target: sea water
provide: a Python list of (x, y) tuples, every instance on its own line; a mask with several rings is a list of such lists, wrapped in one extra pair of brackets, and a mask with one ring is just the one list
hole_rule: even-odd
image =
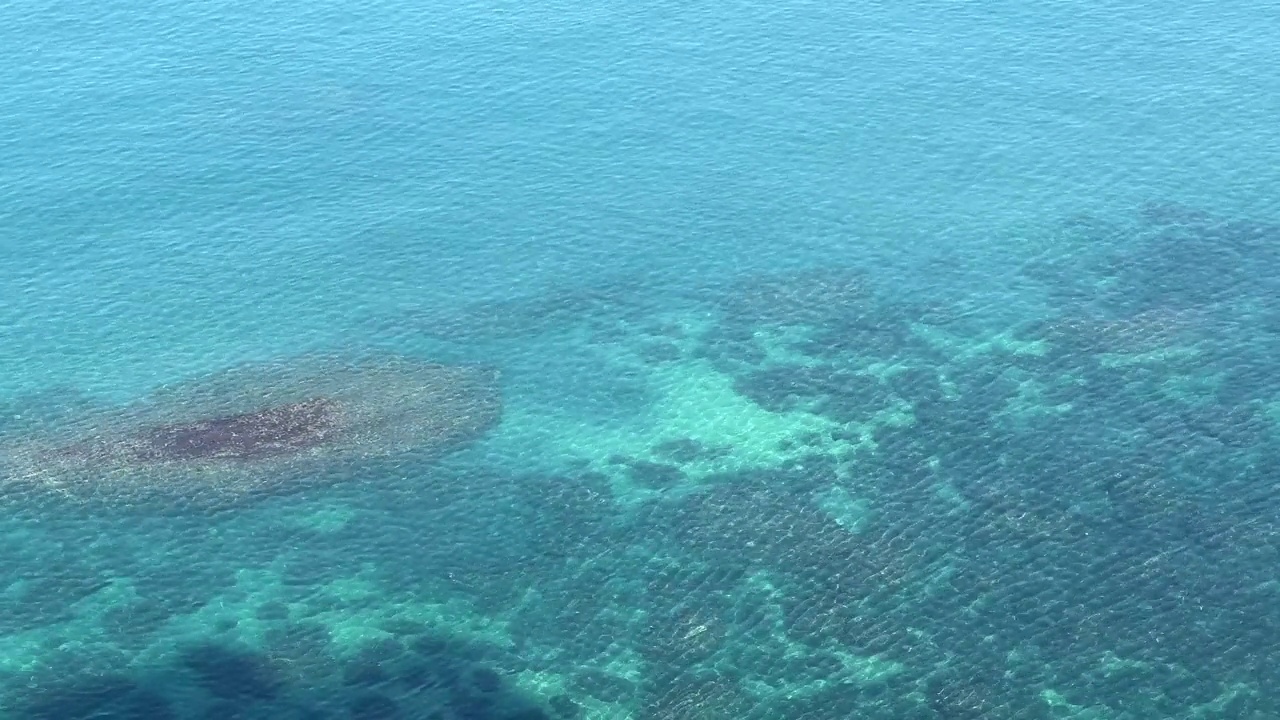
[(94, 507), (0, 483), (0, 705), (13, 717), (799, 718), (806, 717), (1267, 717), (1277, 712), (1275, 581), (1276, 435), (1280, 161), (1278, 15), (1253, 3), (905, 2), (332, 3), (11, 2), (0, 14), (0, 447), (18, 448), (159, 405), (165, 388), (185, 387), (247, 363), (288, 363), (319, 355), (390, 356), (499, 369), (505, 408), (500, 426), (448, 457), (373, 458), (337, 482), (225, 508)]

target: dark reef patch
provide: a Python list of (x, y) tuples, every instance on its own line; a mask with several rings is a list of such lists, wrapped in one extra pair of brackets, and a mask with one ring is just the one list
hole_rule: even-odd
[(192, 674), (197, 683), (212, 695), (224, 699), (243, 701), (258, 701), (275, 699), (280, 692), (283, 681), (279, 674), (264, 657), (246, 650), (226, 647), (218, 644), (205, 643), (183, 650), (180, 654), (180, 661)]
[(685, 464), (699, 461), (714, 460), (724, 457), (731, 452), (731, 448), (723, 447), (710, 447), (698, 440), (691, 438), (678, 438), (662, 442), (652, 448), (652, 452), (659, 457), (677, 464)]
[(501, 418), (501, 399), (497, 373), (489, 368), (443, 366), (397, 356), (348, 361), (332, 357), (314, 357), (239, 368), (164, 389), (130, 406), (87, 414), (37, 435), (12, 438), (5, 448), (7, 490), (21, 485), (79, 499), (131, 502), (150, 497), (196, 503), (219, 503), (258, 493), (275, 493), (302, 486), (342, 480), (356, 464), (369, 459), (407, 453), (433, 457), (477, 439)]
[(135, 457), (141, 462), (202, 460), (217, 458), (248, 460), (294, 453), (322, 446), (340, 426), (339, 407), (324, 397), (300, 402), (267, 407), (252, 412), (200, 421), (192, 424), (162, 426), (146, 430), (136, 438)]
[[(423, 657), (374, 648), (353, 658), (341, 659), (318, 644), (301, 655), (275, 642), (260, 651), (207, 638), (117, 672), (100, 672), (92, 665), (51, 667), (35, 676), (0, 675), (0, 716), (35, 720), (159, 720), (260, 718), (277, 717), (286, 720), (421, 720), (548, 718), (537, 702), (509, 683), (504, 673), (476, 657), (491, 654), (492, 649), (440, 634)], [(551, 703), (560, 719), (573, 718), (571, 698)], [(349, 682), (376, 663), (379, 668), (377, 683)]]

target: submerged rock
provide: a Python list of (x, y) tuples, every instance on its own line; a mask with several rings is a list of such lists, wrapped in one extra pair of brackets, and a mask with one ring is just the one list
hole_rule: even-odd
[(220, 458), (251, 460), (299, 452), (323, 446), (341, 426), (340, 407), (331, 400), (322, 397), (295, 403), (287, 403), (231, 416), (203, 420), (193, 423), (161, 426), (144, 431), (132, 439), (130, 450), (139, 461), (189, 461)]
[(18, 488), (42, 489), (77, 498), (133, 499), (156, 494), (182, 499), (227, 498), (336, 481), (356, 461), (405, 453), (435, 455), (453, 450), (480, 436), (501, 418), (501, 401), (497, 373), (490, 368), (444, 366), (401, 357), (387, 357), (354, 361), (325, 357), (243, 367), (167, 388), (132, 405), (80, 416), (54, 429), (15, 439), (0, 454), (7, 462), (0, 474), (0, 486), (11, 492)]

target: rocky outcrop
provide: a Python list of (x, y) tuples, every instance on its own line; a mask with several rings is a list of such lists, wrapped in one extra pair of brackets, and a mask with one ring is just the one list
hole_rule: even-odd
[(353, 361), (324, 357), (243, 367), (167, 388), (127, 407), (92, 414), (38, 436), (22, 438), (5, 449), (9, 462), (0, 481), (9, 491), (45, 490), (75, 498), (131, 499), (159, 495), (185, 500), (240, 498), (249, 494), (283, 492), (291, 488), (336, 481), (361, 460), (404, 454), (432, 456), (451, 451), (475, 439), (497, 423), (501, 414), (501, 395), (496, 371), (488, 368), (444, 366), (401, 357), (384, 357)]

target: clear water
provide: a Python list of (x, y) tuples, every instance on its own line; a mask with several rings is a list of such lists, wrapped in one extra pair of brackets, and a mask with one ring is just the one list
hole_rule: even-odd
[[(502, 371), (502, 423), (445, 456), (384, 455), (341, 468), (347, 479), (217, 508), (173, 503), (200, 474), (168, 470), (166, 502), (89, 503), (0, 478), (0, 706), (13, 717), (800, 718), (1274, 717), (1277, 707), (1275, 387), (1280, 197), (1280, 16), (1254, 3), (1045, 2), (456, 4), (109, 2), (13, 3), (0, 8), (0, 443), (13, 458), (54, 439), (122, 428), (131, 407), (155, 420), (212, 412), (184, 392), (245, 363), (291, 364), (330, 354), (494, 367)], [(306, 392), (306, 379), (285, 372), (282, 392)], [(264, 387), (224, 387), (241, 405)]]

